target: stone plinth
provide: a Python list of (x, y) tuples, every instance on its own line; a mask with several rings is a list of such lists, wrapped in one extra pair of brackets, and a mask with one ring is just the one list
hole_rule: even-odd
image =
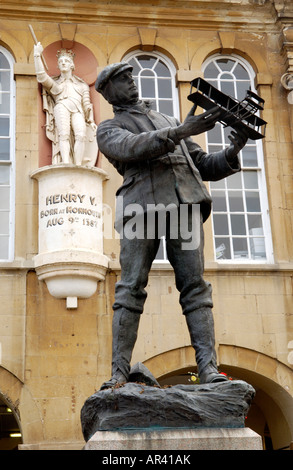
[[(81, 422), (84, 439), (88, 441), (97, 431), (130, 431), (164, 429), (221, 428), (239, 428), (244, 427), (245, 419), (255, 392), (252, 386), (243, 381), (227, 381), (213, 384), (193, 385), (176, 385), (167, 387), (161, 387), (146, 369), (140, 369), (135, 366), (137, 373), (133, 374), (133, 368), (129, 377), (136, 378), (135, 382), (130, 382), (98, 391), (86, 400), (81, 410)], [(146, 382), (137, 381), (138, 377), (145, 378)]]
[(110, 450), (114, 451), (123, 450), (141, 450), (154, 451), (171, 450), (174, 452), (184, 450), (184, 451), (201, 450), (263, 450), (261, 437), (249, 428), (207, 428), (205, 429), (187, 429), (147, 431), (134, 432), (128, 431), (113, 432), (105, 431), (98, 431), (91, 437), (84, 447), (84, 450)]
[(95, 293), (97, 286), (97, 282), (104, 279), (109, 260), (103, 253), (103, 211), (102, 188), (103, 182), (106, 178), (106, 174), (101, 168), (77, 166), (72, 164), (62, 164), (43, 167), (33, 172), (31, 177), (38, 181), (39, 197), (39, 251), (34, 260), (36, 271), (39, 279), (45, 281), (49, 291), (54, 297), (70, 299), (87, 298)]

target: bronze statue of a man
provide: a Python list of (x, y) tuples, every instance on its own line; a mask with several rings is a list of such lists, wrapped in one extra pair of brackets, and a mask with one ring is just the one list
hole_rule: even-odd
[[(229, 136), (231, 143), (225, 150), (212, 154), (206, 153), (190, 138), (213, 128), (219, 116), (219, 111), (215, 108), (194, 117), (195, 106), (182, 124), (175, 119), (152, 110), (148, 104), (139, 100), (138, 91), (132, 76), (132, 67), (126, 62), (108, 65), (99, 75), (96, 82), (96, 89), (113, 107), (115, 118), (103, 122), (98, 126), (97, 137), (99, 147), (101, 151), (125, 179), (117, 194), (123, 201), (122, 210), (116, 211), (116, 229), (121, 232), (120, 248), (121, 280), (116, 283), (113, 323), (112, 378), (101, 386), (105, 388), (128, 380), (132, 353), (136, 341), (140, 315), (143, 311), (149, 271), (158, 249), (160, 240), (158, 236), (148, 237), (147, 224), (144, 224), (144, 236), (136, 237), (123, 236), (123, 230), (129, 219), (127, 208), (133, 204), (139, 205), (144, 213), (143, 221), (147, 220), (148, 210), (159, 204), (163, 207), (175, 206), (180, 214), (182, 207), (188, 208), (186, 217), (177, 219), (179, 225), (183, 223), (192, 226), (193, 206), (201, 207), (199, 221), (200, 243), (189, 250), (183, 248), (185, 240), (182, 236), (182, 230), (178, 230), (178, 237), (170, 236), (172, 226), (166, 227), (166, 246), (168, 258), (175, 272), (176, 286), (180, 293), (180, 303), (187, 322), (192, 344), (195, 350), (198, 372), (201, 384), (226, 380), (224, 376), (218, 372), (215, 348), (212, 293), (211, 285), (203, 279), (204, 264), (203, 253), (203, 223), (209, 216), (211, 209), (211, 198), (203, 182), (219, 180), (241, 170), (237, 153), (246, 145), (247, 137), (241, 131), (233, 132)], [(170, 226), (171, 217), (167, 218)]]

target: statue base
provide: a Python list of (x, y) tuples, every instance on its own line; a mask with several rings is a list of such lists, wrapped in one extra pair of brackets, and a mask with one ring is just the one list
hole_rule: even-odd
[[(177, 452), (183, 451), (187, 452), (197, 450), (263, 450), (262, 442), (262, 438), (249, 428), (203, 428), (198, 429), (176, 429), (145, 431), (97, 431), (88, 441), (82, 450), (117, 451), (129, 450), (152, 451), (162, 451), (171, 450), (174, 459)], [(138, 457), (143, 459), (143, 456)]]
[(255, 394), (253, 387), (244, 381), (236, 380), (211, 384), (195, 385), (178, 385), (161, 387), (156, 380), (141, 363), (132, 368), (128, 382), (106, 389), (98, 391), (86, 400), (81, 411), (81, 422), (84, 439), (87, 443), (97, 432), (101, 436), (109, 436), (121, 433), (123, 446), (124, 437), (133, 439), (134, 435), (145, 435), (146, 444), (153, 438), (157, 439), (157, 433), (170, 433), (178, 432), (182, 433), (205, 432), (223, 428), (232, 433), (239, 432), (244, 426), (246, 417)]

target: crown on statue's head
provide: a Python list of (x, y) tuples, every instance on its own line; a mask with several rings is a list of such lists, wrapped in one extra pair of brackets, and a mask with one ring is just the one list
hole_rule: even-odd
[(75, 54), (72, 50), (60, 49), (62, 50), (58, 51), (56, 57), (57, 55), (58, 61), (61, 57), (65, 56), (69, 57), (73, 62), (74, 60)]

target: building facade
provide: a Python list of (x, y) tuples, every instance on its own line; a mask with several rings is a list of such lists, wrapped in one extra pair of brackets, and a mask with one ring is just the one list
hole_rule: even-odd
[[(119, 241), (113, 229), (116, 190), (121, 185), (121, 177), (99, 151), (95, 162), (84, 171), (70, 166), (66, 176), (58, 175), (52, 167), (52, 148), (45, 131), (46, 121), (42, 99), (42, 90), (37, 81), (34, 65), (34, 41), (30, 26), (43, 47), (49, 76), (58, 75), (56, 54), (62, 47), (75, 51), (75, 73), (89, 85), (96, 124), (113, 116), (112, 108), (94, 89), (95, 78), (106, 65), (124, 60), (132, 64), (141, 97), (151, 100), (155, 109), (183, 120), (192, 106), (187, 98), (192, 80), (199, 76), (238, 99), (242, 99), (249, 88), (266, 100), (262, 117), (268, 123), (264, 140), (250, 141), (240, 155), (242, 172), (218, 183), (206, 183), (213, 198), (213, 211), (205, 226), (205, 277), (213, 286), (214, 311), (219, 369), (234, 378), (245, 380), (255, 387), (257, 392), (245, 424), (263, 437), (264, 448), (289, 449), (293, 439), (293, 246), (292, 242), (293, 216), (293, 8), (291, 0), (209, 0), (120, 2), (51, 0), (44, 2), (6, 0), (0, 6), (0, 363), (1, 448), (44, 449), (81, 449), (83, 444), (80, 422), (80, 410), (84, 402), (111, 374), (111, 329), (115, 282), (119, 277)], [(173, 271), (166, 257), (163, 240), (149, 277), (148, 295), (132, 362), (143, 362), (162, 384), (185, 383), (196, 368), (187, 328), (179, 306)], [(77, 217), (72, 196), (83, 177), (77, 171), (85, 172), (85, 188), (93, 176), (99, 189), (97, 195), (88, 190), (91, 203), (100, 198), (103, 237), (95, 253), (86, 243), (96, 225), (94, 208), (86, 208), (86, 217)], [(59, 217), (61, 195), (72, 231), (81, 234), (78, 247), (59, 246), (57, 234), (65, 233)], [(207, 135), (200, 135), (196, 142), (210, 151), (224, 148), (228, 143), (226, 129), (218, 125)], [(90, 279), (93, 290), (86, 295), (60, 284), (60, 278), (77, 287)], [(45, 207), (40, 207), (41, 183), (49, 174), (52, 178), (45, 186)]]

